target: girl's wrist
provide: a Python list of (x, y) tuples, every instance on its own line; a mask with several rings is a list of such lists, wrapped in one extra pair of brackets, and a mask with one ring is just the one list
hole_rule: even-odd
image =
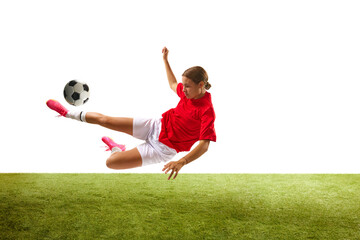
[(180, 163), (181, 162), (183, 166), (187, 164), (188, 164), (188, 162), (186, 158), (184, 157), (180, 159)]

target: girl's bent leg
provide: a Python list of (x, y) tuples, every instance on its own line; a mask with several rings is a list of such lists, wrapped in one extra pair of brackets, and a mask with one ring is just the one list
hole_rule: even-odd
[(140, 154), (137, 148), (135, 148), (128, 151), (120, 152), (115, 152), (107, 159), (106, 164), (108, 168), (120, 170), (118, 169), (127, 169), (131, 168), (140, 167), (142, 166), (142, 159)]
[(86, 115), (86, 122), (99, 125), (110, 129), (126, 133), (130, 135), (133, 135), (133, 118), (116, 117), (112, 117), (104, 115), (99, 113), (91, 112), (87, 112)]

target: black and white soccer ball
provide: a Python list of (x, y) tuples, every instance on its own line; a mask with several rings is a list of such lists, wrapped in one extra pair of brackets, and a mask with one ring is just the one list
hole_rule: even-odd
[(89, 90), (89, 86), (85, 83), (80, 82), (76, 80), (71, 80), (71, 81), (67, 83), (64, 89), (64, 97), (68, 103), (75, 106), (79, 106), (85, 103), (89, 100), (90, 93)]

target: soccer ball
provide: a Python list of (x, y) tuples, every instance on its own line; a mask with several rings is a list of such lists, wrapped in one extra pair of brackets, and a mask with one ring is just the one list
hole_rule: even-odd
[(80, 82), (76, 80), (71, 80), (71, 81), (67, 83), (64, 89), (64, 97), (66, 101), (70, 104), (75, 106), (79, 106), (85, 103), (89, 100), (89, 96), (90, 94), (88, 85), (85, 83)]

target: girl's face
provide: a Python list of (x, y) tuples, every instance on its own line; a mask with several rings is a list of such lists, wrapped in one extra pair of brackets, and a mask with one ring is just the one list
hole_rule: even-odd
[(185, 95), (188, 99), (197, 99), (203, 97), (205, 93), (204, 82), (199, 82), (201, 83), (197, 84), (190, 79), (184, 76), (182, 76), (183, 90), (183, 91)]

